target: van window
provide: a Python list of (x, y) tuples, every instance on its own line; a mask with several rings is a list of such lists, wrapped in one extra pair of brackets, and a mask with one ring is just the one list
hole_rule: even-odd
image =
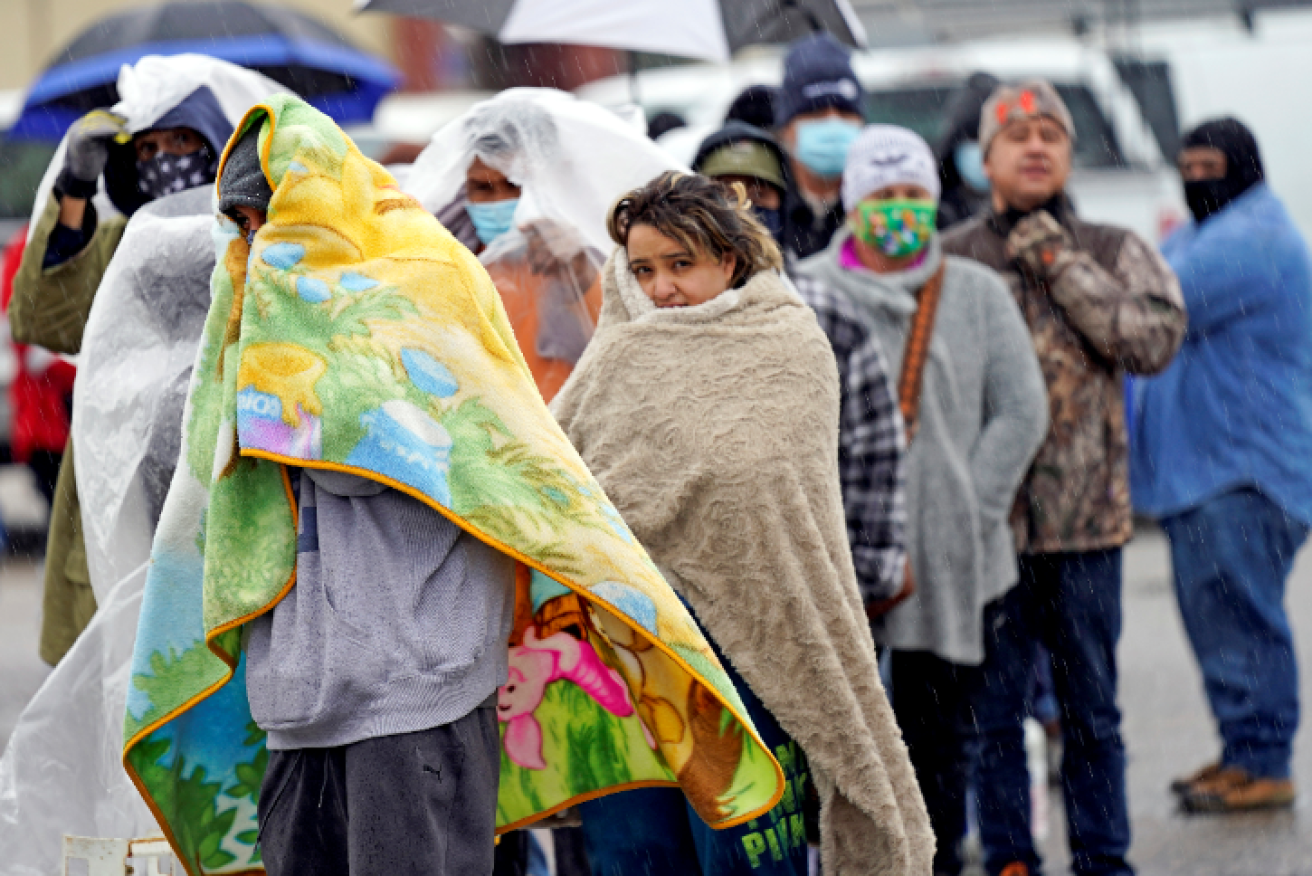
[[(865, 114), (868, 122), (899, 125), (917, 132), (933, 146), (946, 126), (945, 110), (958, 86), (954, 83), (903, 87), (867, 92)], [(1074, 166), (1102, 168), (1125, 166), (1125, 161), (1113, 131), (1091, 91), (1084, 85), (1056, 84), (1056, 88), (1070, 111), (1076, 128), (1076, 139), (1073, 160)]]
[(37, 188), (57, 148), (56, 143), (41, 140), (11, 139), (6, 134), (0, 133), (0, 219), (17, 219), (25, 221), (31, 216)]

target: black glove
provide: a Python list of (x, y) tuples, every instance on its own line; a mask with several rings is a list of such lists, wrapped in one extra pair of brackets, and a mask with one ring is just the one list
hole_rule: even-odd
[(95, 194), (98, 180), (108, 161), (110, 141), (126, 142), (130, 135), (127, 129), (127, 119), (105, 110), (94, 110), (84, 116), (72, 125), (68, 132), (65, 162), (56, 183), (57, 192), (71, 197), (89, 199)]

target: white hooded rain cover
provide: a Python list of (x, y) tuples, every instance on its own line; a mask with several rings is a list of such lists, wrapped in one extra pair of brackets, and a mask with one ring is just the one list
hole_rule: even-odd
[[(99, 612), (24, 711), (0, 761), (0, 876), (44, 876), (61, 871), (61, 835), (136, 837), (160, 832), (122, 767), (122, 726), (131, 657), (151, 540), (178, 453), (186, 390), (209, 303), (209, 285), (215, 250), (209, 234), (214, 224), (213, 189), (207, 186), (150, 203), (134, 214), (98, 290), (84, 337), (75, 392), (73, 435), (88, 560)], [(234, 126), (250, 105), (284, 88), (258, 74), (203, 55), (150, 56), (121, 71), (117, 87), (123, 98), (113, 109), (127, 117), (133, 131), (144, 130), (203, 84), (209, 87)], [(63, 162), (61, 144), (38, 196), (38, 210)]]
[[(497, 286), (523, 352), (543, 395), (548, 401), (563, 382), (590, 339), (600, 305), (599, 271), (613, 246), (606, 231), (606, 215), (619, 196), (668, 170), (686, 170), (668, 154), (610, 111), (554, 89), (511, 89), (477, 105), (439, 131), (406, 175), (404, 187), (480, 258)], [(510, 231), (483, 247), (466, 212), (466, 174), (476, 156), (522, 189)]]

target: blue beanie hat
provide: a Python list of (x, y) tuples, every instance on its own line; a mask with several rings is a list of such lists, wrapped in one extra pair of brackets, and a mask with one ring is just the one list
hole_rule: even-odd
[(784, 62), (784, 80), (775, 102), (776, 126), (781, 128), (799, 114), (831, 107), (861, 115), (864, 92), (852, 69), (847, 49), (828, 33), (817, 33), (792, 43)]

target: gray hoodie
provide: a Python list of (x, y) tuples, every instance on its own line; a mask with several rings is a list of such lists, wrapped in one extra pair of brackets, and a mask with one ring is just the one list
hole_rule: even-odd
[(249, 623), (246, 677), (252, 717), (268, 734), (268, 747), (274, 750), (335, 747), (374, 737), (414, 732), (454, 722), (474, 709), (508, 679), (508, 639), (514, 611), (514, 561), (466, 533), (422, 502), (381, 484), (349, 474), (303, 468), (299, 486), (299, 523), (296, 584), (274, 609)]
[[(949, 257), (922, 386), (919, 428), (907, 455), (908, 553), (917, 585), (915, 595), (874, 624), (876, 642), (903, 650), (927, 650), (954, 663), (977, 665), (983, 661), (983, 606), (1012, 588), (1018, 577), (1015, 548), (1007, 521), (1017, 487), (1048, 430), (1047, 394), (1030, 335), (1004, 282), (991, 270), (971, 260)], [(842, 228), (826, 250), (798, 264), (795, 275), (800, 293), (814, 307), (848, 307), (876, 336), (893, 374), (899, 373), (918, 293), (944, 259), (935, 235), (923, 263), (905, 272), (886, 274), (842, 267), (839, 256), (851, 233)]]

